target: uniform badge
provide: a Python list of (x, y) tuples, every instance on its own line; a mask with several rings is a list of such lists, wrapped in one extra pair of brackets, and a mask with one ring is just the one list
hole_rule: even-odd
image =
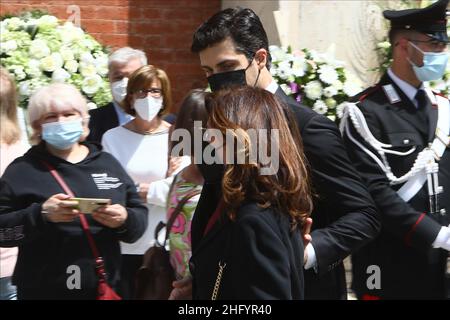
[(385, 85), (382, 87), (391, 104), (394, 104), (400, 102), (401, 100), (397, 92), (391, 83), (387, 85)]

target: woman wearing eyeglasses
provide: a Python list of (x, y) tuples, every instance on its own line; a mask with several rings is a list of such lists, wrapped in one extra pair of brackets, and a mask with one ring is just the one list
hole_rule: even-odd
[(140, 68), (133, 73), (128, 81), (127, 94), (122, 104), (123, 110), (136, 118), (126, 124), (107, 131), (102, 138), (102, 143), (104, 150), (112, 154), (122, 165), (134, 181), (142, 200), (146, 202), (149, 210), (148, 225), (146, 232), (138, 241), (131, 245), (123, 243), (121, 245), (123, 262), (122, 275), (122, 296), (126, 299), (133, 299), (134, 285), (134, 278), (137, 270), (142, 264), (142, 259), (146, 250), (154, 244), (154, 231), (159, 221), (165, 220), (165, 209), (168, 192), (173, 178), (167, 171), (173, 172), (176, 167), (182, 167), (180, 161), (169, 164), (168, 152), (169, 132), (170, 125), (161, 118), (170, 111), (172, 104), (170, 82), (165, 72), (151, 65), (147, 65)]

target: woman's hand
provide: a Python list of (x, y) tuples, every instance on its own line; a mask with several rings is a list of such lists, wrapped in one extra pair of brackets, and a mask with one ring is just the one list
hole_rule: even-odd
[(191, 300), (192, 298), (192, 278), (190, 277), (185, 277), (185, 278), (173, 282), (172, 284), (174, 288), (172, 290), (168, 299), (169, 300)]
[(140, 197), (144, 203), (147, 203), (147, 196), (150, 185), (151, 184), (145, 183), (139, 183), (138, 186), (138, 193)]
[(167, 177), (169, 177), (173, 175), (179, 168), (182, 164), (183, 162), (183, 158), (181, 157), (170, 157), (169, 162), (169, 166), (167, 172)]
[(56, 194), (52, 196), (42, 204), (42, 212), (47, 220), (54, 223), (71, 222), (80, 214), (80, 211), (73, 208), (78, 204), (76, 201), (69, 201), (70, 196), (65, 194)]
[(118, 204), (110, 205), (98, 209), (92, 214), (92, 218), (99, 223), (107, 227), (112, 228), (119, 228), (124, 224), (126, 220), (128, 215), (126, 209), (122, 205)]

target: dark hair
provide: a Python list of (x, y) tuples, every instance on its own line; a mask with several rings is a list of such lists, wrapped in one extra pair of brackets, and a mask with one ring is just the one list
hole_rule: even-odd
[[(187, 94), (182, 103), (175, 123), (171, 128), (171, 133), (177, 129), (186, 129), (189, 133), (191, 137), (194, 137), (194, 121), (202, 121), (202, 127), (206, 127), (207, 123), (208, 116), (205, 105), (205, 98), (210, 94), (203, 89), (193, 89)], [(177, 142), (171, 140), (170, 147), (170, 151)], [(194, 141), (195, 140), (191, 139), (191, 151), (194, 147)]]
[[(243, 151), (247, 158), (245, 164), (226, 164), (222, 185), (223, 196), (231, 219), (233, 219), (240, 205), (246, 200), (256, 201), (258, 205), (264, 208), (271, 206), (290, 216), (293, 229), (301, 226), (312, 211), (312, 199), (306, 159), (304, 155), (302, 142), (299, 132), (296, 128), (289, 128), (283, 106), (274, 95), (263, 89), (245, 86), (217, 91), (206, 99), (206, 107), (209, 113), (208, 123), (211, 128), (219, 129), (224, 135), (228, 129), (233, 129), (235, 140), (244, 141), (244, 150), (234, 150), (235, 159), (238, 152)], [(259, 160), (252, 163), (248, 158), (251, 149), (255, 147), (249, 135), (249, 129), (258, 131), (267, 129), (266, 134), (270, 136), (272, 128), (278, 130), (279, 136), (276, 146), (272, 145), (271, 139), (267, 135), (267, 142), (260, 145), (258, 141), (257, 148), (266, 147), (271, 155), (278, 146), (279, 158), (279, 170), (271, 175), (262, 175), (259, 171), (262, 165)]]
[(198, 53), (209, 47), (221, 42), (229, 37), (233, 42), (237, 52), (244, 53), (250, 63), (256, 52), (262, 48), (266, 49), (268, 56), (266, 67), (270, 69), (272, 59), (269, 52), (268, 43), (268, 38), (263, 26), (259, 18), (253, 10), (246, 8), (237, 7), (223, 10), (215, 14), (211, 17), (198, 28), (194, 34), (191, 49), (192, 53)]

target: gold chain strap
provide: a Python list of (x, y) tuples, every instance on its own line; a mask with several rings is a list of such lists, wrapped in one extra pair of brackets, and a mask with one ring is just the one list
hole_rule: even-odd
[(212, 295), (211, 300), (217, 300), (217, 297), (218, 293), (222, 278), (223, 272), (226, 266), (226, 263), (223, 263), (223, 265), (221, 261), (219, 263), (219, 269), (215, 283)]

